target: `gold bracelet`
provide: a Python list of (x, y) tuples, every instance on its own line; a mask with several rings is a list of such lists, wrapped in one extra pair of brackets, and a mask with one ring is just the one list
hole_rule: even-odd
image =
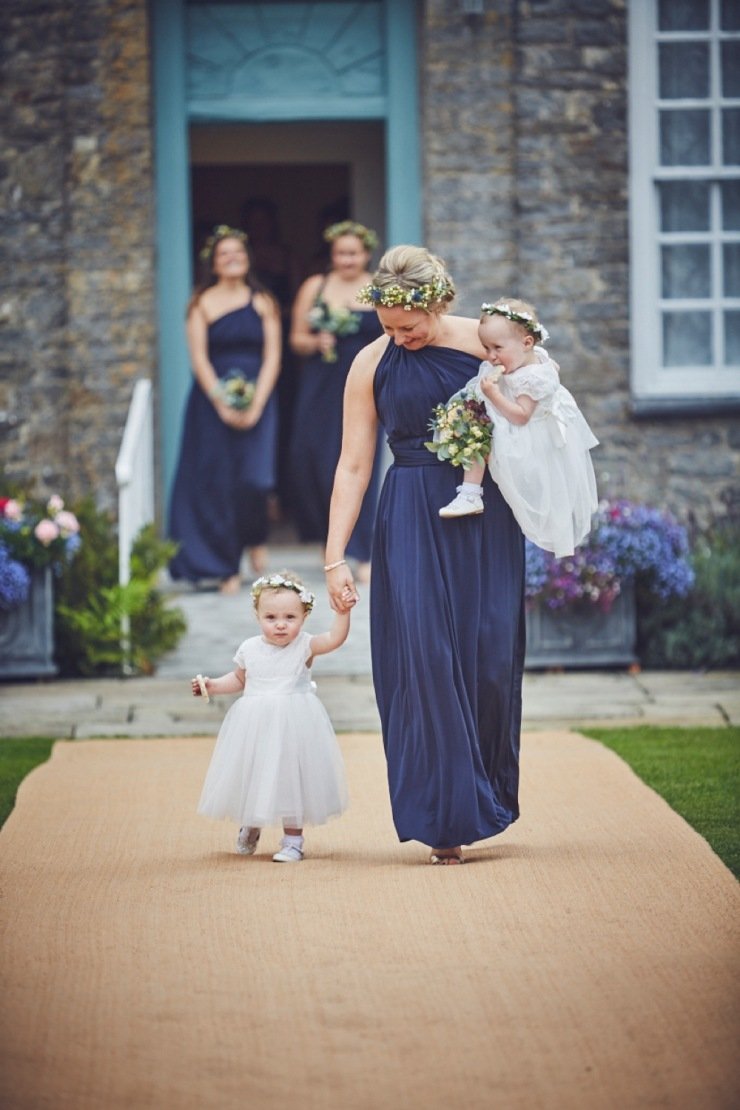
[(324, 566), (323, 568), (324, 572), (328, 572), (339, 567), (339, 566), (346, 565), (346, 559), (343, 558), (337, 561)]

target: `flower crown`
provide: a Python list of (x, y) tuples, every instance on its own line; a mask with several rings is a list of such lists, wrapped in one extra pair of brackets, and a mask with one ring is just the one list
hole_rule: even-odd
[(245, 244), (248, 242), (248, 236), (244, 231), (225, 225), (218, 225), (213, 230), (212, 234), (209, 236), (199, 254), (199, 257), (202, 262), (210, 262), (217, 243), (224, 239), (229, 238), (236, 239)]
[(360, 239), (366, 249), (371, 252), (378, 244), (378, 238), (376, 232), (360, 223), (349, 220), (345, 220), (327, 227), (323, 233), (324, 241), (333, 242), (338, 238), (344, 235), (353, 235)]
[(372, 284), (362, 287), (357, 294), (357, 300), (361, 303), (366, 303), (376, 307), (403, 307), (406, 312), (417, 308), (428, 312), (431, 304), (452, 300), (455, 294), (455, 288), (451, 281), (444, 277), (439, 277), (428, 283), (409, 289), (403, 287), (397, 283), (382, 287)]
[(522, 326), (540, 341), (544, 343), (550, 337), (547, 331), (530, 313), (513, 310), (507, 303), (496, 304), (485, 303), (481, 304), (481, 313), (491, 316), (495, 314), (500, 315)]
[(305, 609), (306, 613), (310, 613), (315, 603), (315, 595), (304, 586), (301, 582), (278, 573), (259, 577), (254, 581), (251, 587), (251, 595), (256, 608), (263, 589), (289, 589), (296, 592)]

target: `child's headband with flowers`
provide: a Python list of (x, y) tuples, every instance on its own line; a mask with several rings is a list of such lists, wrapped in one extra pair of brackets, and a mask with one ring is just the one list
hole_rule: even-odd
[(338, 238), (344, 235), (352, 235), (360, 239), (367, 251), (373, 251), (378, 244), (378, 238), (376, 232), (360, 223), (349, 220), (345, 220), (327, 227), (323, 233), (324, 241), (333, 242)]
[(417, 308), (429, 312), (430, 305), (451, 300), (455, 294), (455, 288), (451, 281), (444, 277), (439, 277), (428, 283), (409, 289), (396, 283), (382, 287), (371, 284), (362, 287), (357, 294), (357, 300), (361, 303), (366, 303), (376, 307), (403, 307), (407, 312)]
[(245, 244), (248, 242), (248, 236), (244, 231), (225, 225), (218, 225), (209, 236), (200, 252), (199, 257), (202, 262), (209, 262), (211, 259), (216, 246), (221, 240), (229, 238), (236, 239)]
[(262, 576), (255, 580), (251, 587), (251, 595), (256, 608), (263, 589), (289, 589), (296, 592), (305, 609), (306, 613), (310, 613), (315, 603), (315, 595), (300, 582), (286, 577), (280, 574), (271, 574), (273, 575)]
[(498, 314), (522, 326), (540, 341), (544, 343), (549, 338), (549, 334), (543, 325), (536, 321), (530, 313), (513, 310), (507, 303), (498, 304), (482, 303), (481, 308), (481, 314), (490, 315)]

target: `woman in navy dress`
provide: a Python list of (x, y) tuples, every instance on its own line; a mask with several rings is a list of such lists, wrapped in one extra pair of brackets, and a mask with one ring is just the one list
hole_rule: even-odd
[[(357, 301), (357, 291), (371, 279), (367, 268), (371, 251), (377, 241), (374, 231), (352, 221), (345, 221), (327, 228), (323, 235), (331, 245), (331, 268), (328, 274), (313, 275), (302, 284), (293, 306), (290, 342), (294, 351), (303, 358), (294, 412), (291, 455), (293, 510), (301, 541), (324, 541), (327, 533), (333, 478), (341, 450), (343, 393), (349, 369), (358, 352), (382, 332), (375, 312)], [(380, 452), (345, 553), (357, 561), (358, 580), (368, 581), (373, 528), (379, 481)]]
[[(281, 336), (279, 312), (273, 297), (261, 289), (251, 276), (246, 234), (222, 225), (214, 231), (201, 256), (213, 270), (211, 284), (195, 292), (187, 312), (187, 335), (194, 376), (185, 414), (180, 455), (170, 506), (169, 535), (181, 545), (169, 567), (173, 579), (221, 579), (221, 592), (234, 593), (240, 589), (239, 567), (244, 548), (249, 548), (253, 570), (261, 574), (267, 559), (267, 495), (275, 484), (277, 414), (274, 390), (280, 367)], [(226, 403), (222, 380), (235, 373), (254, 385), (254, 396), (247, 409), (237, 409)]]
[(386, 475), (378, 504), (372, 561), (371, 630), (373, 675), (382, 726), (394, 823), (401, 841), (419, 840), (432, 848), (431, 863), (463, 863), (462, 846), (502, 833), (518, 816), (518, 778), (521, 695), (525, 641), (523, 536), (508, 506), (486, 473), (486, 513), (448, 522), (437, 511), (455, 491), (456, 471), (425, 448), (432, 410), (474, 376), (484, 355), (477, 336), (477, 321), (445, 314), (455, 290), (443, 262), (422, 248), (403, 246), (388, 251), (363, 296), (375, 305), (385, 334), (358, 354), (348, 377), (342, 451), (335, 479), (326, 552), (328, 588), (333, 608), (343, 612), (342, 590), (355, 585), (344, 552), (372, 469), (379, 420), (386, 430), (394, 461)]

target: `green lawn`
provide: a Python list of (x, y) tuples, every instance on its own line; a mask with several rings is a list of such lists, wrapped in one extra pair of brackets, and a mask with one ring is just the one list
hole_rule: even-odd
[(740, 878), (740, 728), (683, 728), (638, 726), (624, 729), (593, 728), (586, 733), (614, 751), (630, 765), (639, 777), (659, 794), (706, 840), (735, 876)]
[[(593, 728), (587, 734), (612, 749), (631, 766), (638, 776), (659, 794), (701, 834), (736, 877), (740, 877), (740, 728), (682, 728), (638, 726), (624, 729)], [(54, 740), (40, 737), (0, 739), (0, 827), (13, 809), (19, 783), (37, 765), (48, 759)]]
[(29, 737), (25, 738), (0, 738), (0, 827), (4, 824), (14, 806), (18, 787), (25, 776), (36, 766), (46, 761), (49, 757), (54, 740), (42, 737)]

